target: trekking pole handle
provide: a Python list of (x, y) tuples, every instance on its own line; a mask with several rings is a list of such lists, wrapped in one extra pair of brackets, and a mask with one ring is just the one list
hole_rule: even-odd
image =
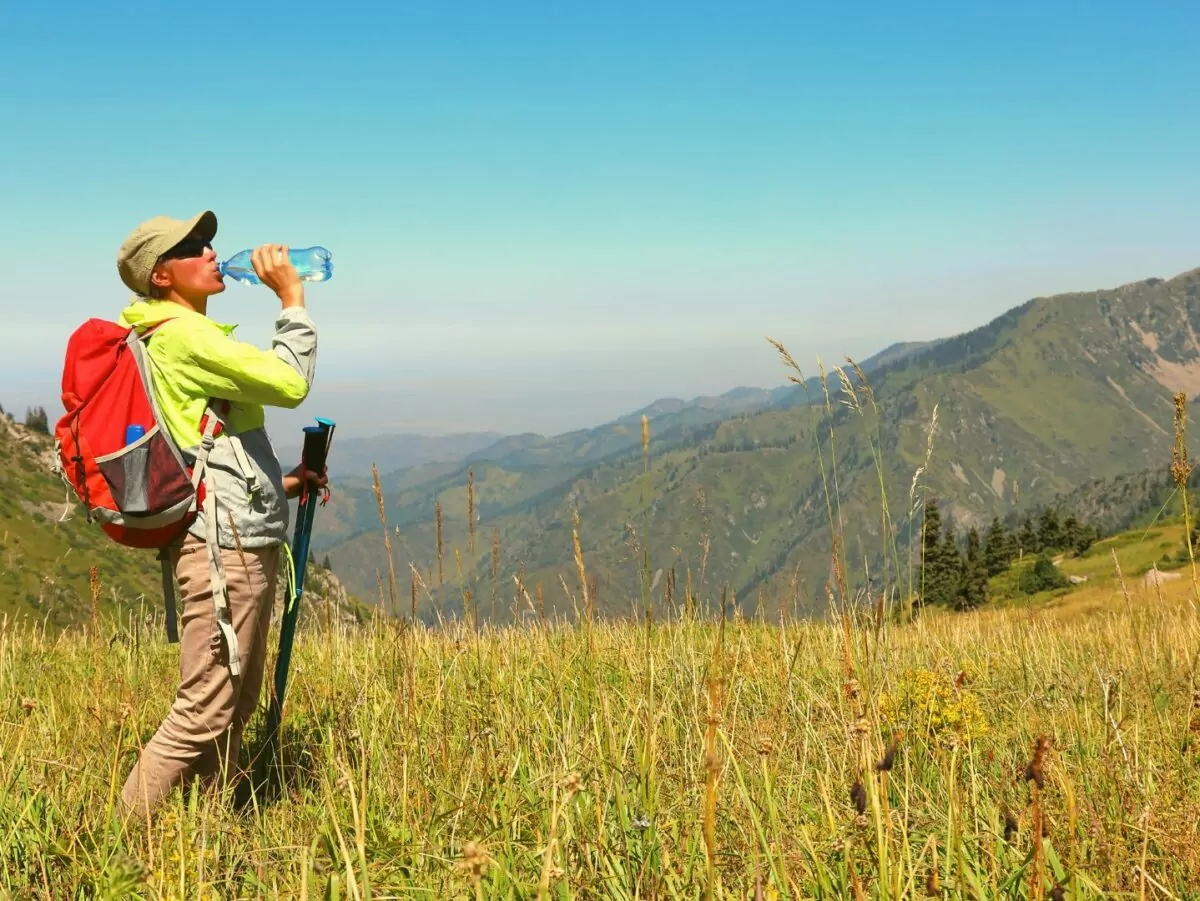
[(325, 468), (331, 427), (323, 422), (319, 425), (304, 427), (304, 440), (302, 452), (302, 463), (307, 471), (318, 475), (322, 474)]

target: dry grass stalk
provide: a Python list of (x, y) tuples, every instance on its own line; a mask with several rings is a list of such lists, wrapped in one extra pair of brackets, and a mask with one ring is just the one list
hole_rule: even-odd
[(500, 538), (498, 528), (494, 527), (493, 530), (491, 546), (491, 579), (492, 583), (491, 598), (491, 607), (490, 618), (494, 623), (495, 617), (495, 606), (500, 557)]
[(89, 583), (91, 602), (91, 625), (93, 637), (98, 637), (99, 631), (99, 599), (101, 591), (101, 586), (98, 568), (95, 564), (89, 567)]
[[(1110, 553), (1113, 563), (1116, 576), (1126, 607), (1127, 612), (1132, 618), (1133, 612), (1132, 599), (1117, 556), (1115, 548), (1110, 548)], [(1146, 662), (1146, 656), (1140, 631), (1135, 631), (1135, 640), (1138, 651), (1138, 659), (1145, 686), (1149, 688), (1151, 683)]]
[(247, 571), (247, 563), (243, 546), (240, 540), (240, 535), (231, 511), (227, 510), (226, 513), (228, 525), (234, 542), (235, 548), (244, 571)]
[(469, 620), (471, 595), (470, 589), (465, 584), (461, 553), (456, 546), (454, 552), (456, 570), (463, 598), (463, 612), (464, 620)]
[(1033, 865), (1031, 869), (1031, 898), (1036, 899), (1044, 898), (1044, 856), (1043, 841), (1044, 837), (1043, 814), (1041, 802), (1041, 792), (1044, 787), (1044, 758), (1049, 744), (1044, 735), (1039, 735), (1035, 743), (1033, 756), (1027, 767), (1024, 775), (1025, 781), (1031, 783), (1032, 811)]
[(855, 412), (862, 413), (861, 403), (854, 385), (846, 374), (842, 367), (834, 367), (834, 371), (841, 383), (842, 391), (845, 396), (841, 403), (848, 408)]
[(717, 752), (717, 728), (721, 721), (723, 685), (722, 658), (726, 618), (725, 614), (726, 594), (722, 593), (722, 614), (710, 664), (709, 676), (706, 682), (706, 693), (708, 708), (705, 735), (705, 789), (702, 825), (706, 859), (706, 873), (705, 898), (711, 901), (716, 886), (716, 850), (715, 827), (718, 781), (720, 763)]
[[(932, 410), (929, 428), (926, 437), (926, 453), (923, 461), (914, 472), (909, 493), (909, 535), (908, 566), (909, 570), (908, 579), (909, 583), (905, 605), (907, 620), (912, 621), (915, 599), (917, 594), (912, 570), (914, 544), (911, 533), (911, 524), (922, 501), (917, 495), (918, 487), (923, 487), (920, 482), (920, 477), (928, 471), (931, 464), (933, 445), (938, 423), (939, 405), (935, 404)], [(925, 569), (924, 540), (914, 542), (920, 549), (920, 569), (923, 581)], [(920, 593), (924, 596), (923, 584)], [(924, 531), (924, 523), (922, 523), (922, 536)]]
[[(702, 540), (701, 544), (703, 549), (700, 566), (697, 588), (697, 595), (703, 591), (708, 559), (711, 545), (711, 541), (710, 537), (706, 535)], [(689, 575), (689, 594), (691, 594), (690, 577)]]
[(443, 557), (443, 531), (442, 508), (439, 500), (435, 505), (436, 546), (438, 577), (438, 583), (440, 589), (444, 584)]
[(540, 900), (548, 897), (551, 878), (555, 876), (562, 877), (562, 870), (555, 865), (555, 853), (559, 845), (558, 824), (564, 810), (582, 785), (579, 775), (573, 773), (566, 778), (563, 784), (564, 796), (561, 803), (552, 801), (548, 843), (543, 851), (543, 864), (540, 876), (537, 897)]
[(475, 506), (474, 479), (473, 468), (469, 468), (468, 473), (467, 498), (468, 508), (469, 540), (469, 551), (473, 555), (475, 551)]
[(90, 626), (93, 663), (92, 669), (94, 682), (92, 696), (96, 704), (97, 717), (99, 708), (100, 686), (99, 682), (101, 670), (99, 630), (100, 632), (99, 615), (99, 601), (101, 589), (98, 567), (92, 564), (89, 568), (89, 583), (91, 602), (91, 622)]
[(1173, 405), (1174, 439), (1172, 451), (1171, 477), (1182, 498), (1185, 532), (1185, 540), (1189, 559), (1193, 607), (1200, 602), (1200, 581), (1197, 577), (1195, 554), (1192, 538), (1192, 517), (1188, 487), (1191, 471), (1186, 440), (1187, 396), (1184, 392), (1174, 394)]
[(577, 509), (573, 515), (573, 524), (572, 535), (574, 560), (576, 565), (581, 589), (586, 620), (590, 624), (593, 619), (593, 613), (590, 594), (588, 588), (588, 581), (579, 534), (580, 519)]
[(409, 566), (414, 583), (421, 593), (432, 603), (434, 600), (428, 583), (426, 579), (422, 577), (419, 571), (414, 564), (410, 562)]
[(795, 372), (796, 375), (787, 374), (789, 381), (801, 386), (806, 386), (806, 381), (799, 365), (791, 354), (782, 343), (767, 336), (766, 340), (776, 349), (787, 368)]
[(524, 600), (532, 614), (536, 615), (538, 611), (524, 583), (522, 566), (513, 577), (516, 588), (512, 612), (513, 620), (517, 621), (520, 615), (519, 612), (520, 601)]
[(390, 604), (389, 610), (393, 615), (398, 613), (398, 595), (390, 537), (386, 516), (384, 500), (377, 465), (372, 463), (373, 487), (377, 503), (378, 516), (382, 527), (389, 577), (388, 583)]
[(873, 390), (865, 373), (857, 362), (851, 357), (847, 356), (846, 361), (852, 368), (859, 380), (859, 390), (864, 392), (873, 411), (878, 414), (878, 408)]

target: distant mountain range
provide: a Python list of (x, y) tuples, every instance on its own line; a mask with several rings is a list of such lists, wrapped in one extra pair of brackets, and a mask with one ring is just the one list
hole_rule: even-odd
[[(394, 557), (403, 575), (411, 560), (426, 581), (437, 581), (434, 510), (440, 503), (443, 521), (443, 588), (426, 600), (425, 612), (461, 610), (468, 589), (485, 617), (492, 611), (492, 540), (497, 540), (495, 616), (507, 615), (517, 573), (527, 587), (541, 584), (548, 609), (571, 612), (580, 595), (572, 535), (575, 515), (586, 569), (595, 580), (593, 598), (600, 612), (624, 613), (641, 604), (640, 549), (648, 545), (658, 595), (673, 568), (680, 588), (689, 569), (710, 600), (726, 585), (748, 609), (776, 610), (782, 604), (815, 613), (823, 610), (832, 546), (829, 509), (840, 498), (840, 554), (856, 574), (894, 564), (912, 527), (909, 505), (927, 493), (940, 499), (944, 516), (963, 528), (1047, 501), (1086, 482), (1146, 468), (1148, 461), (1170, 461), (1172, 393), (1200, 390), (1200, 274), (1191, 271), (1169, 281), (1150, 279), (1116, 288), (1032, 299), (971, 332), (927, 344), (899, 345), (862, 364), (874, 394), (856, 390), (853, 370), (829, 374), (829, 409), (820, 382), (763, 392), (741, 388), (714, 399), (664, 400), (601, 427), (552, 437), (511, 436), (453, 462), (427, 463), (390, 474), (382, 483)], [(376, 501), (366, 486), (345, 485), (323, 525), (321, 551), (362, 595), (388, 582)], [(880, 483), (886, 488), (896, 552), (881, 530)], [(474, 552), (466, 522), (468, 469), (473, 477)], [(651, 438), (647, 472), (641, 449), (640, 416), (648, 416)], [(928, 467), (924, 465), (934, 407), (938, 423)]]
[[(773, 390), (739, 388), (716, 397), (663, 399), (604, 425), (557, 435), (386, 436), (335, 441), (341, 466), (358, 466), (360, 475), (335, 481), (332, 501), (316, 516), (315, 552), (359, 598), (376, 602), (393, 594), (369, 464), (379, 463), (399, 608), (408, 611), (413, 565), (421, 617), (462, 614), (468, 600), (476, 614), (501, 620), (544, 606), (547, 614), (573, 615), (583, 604), (573, 533), (577, 532), (591, 601), (599, 615), (629, 614), (644, 604), (642, 573), (648, 552), (651, 601), (679, 600), (688, 582), (709, 610), (725, 592), (746, 613), (790, 610), (819, 616), (826, 608), (834, 523), (852, 585), (905, 578), (905, 543), (920, 524), (910, 514), (927, 495), (938, 498), (944, 518), (962, 529), (1060, 500), (1088, 517), (1122, 523), (1150, 515), (1171, 493), (1161, 474), (1171, 462), (1173, 395), (1200, 392), (1200, 269), (1169, 280), (1149, 279), (1116, 288), (1031, 299), (971, 332), (927, 343), (892, 346), (861, 364), (870, 392), (850, 367)], [(98, 566), (101, 608), (131, 611), (160, 604), (154, 555), (123, 550), (86, 523), (48, 467), (50, 441), (0, 416), (0, 553), (6, 576), (0, 583), (0, 613), (32, 615), (57, 628), (81, 621), (90, 610), (89, 565)], [(643, 456), (642, 415), (647, 418), (650, 444)], [(890, 518), (882, 517), (880, 489), (885, 489)], [(436, 511), (443, 525), (439, 568)]]
[[(370, 472), (371, 462), (377, 463), (385, 496), (395, 496), (397, 503), (387, 505), (389, 522), (408, 525), (430, 519), (434, 498), (447, 486), (466, 482), (468, 469), (521, 473), (520, 485), (503, 495), (506, 508), (519, 507), (542, 495), (564, 489), (587, 467), (640, 447), (642, 415), (652, 419), (656, 443), (674, 436), (681, 439), (693, 430), (735, 416), (805, 404), (823, 396), (819, 377), (812, 377), (803, 385), (789, 384), (773, 389), (740, 387), (716, 396), (701, 396), (688, 400), (664, 397), (638, 410), (597, 427), (575, 430), (551, 437), (530, 432), (483, 441), (484, 432), (453, 437), (445, 442), (434, 437), (411, 441), (415, 436), (382, 436), (376, 439), (351, 439), (337, 446), (337, 471), (354, 475), (334, 478), (335, 497), (314, 528), (314, 550), (323, 553), (356, 532), (380, 527)], [(932, 345), (928, 343), (893, 344), (859, 364), (867, 376), (885, 364)], [(408, 452), (416, 462), (390, 471), (381, 461)], [(484, 491), (482, 479), (477, 486)]]
[[(389, 434), (366, 437), (341, 437), (335, 432), (334, 439), (336, 446), (336, 471), (349, 477), (370, 478), (372, 465), (376, 465), (382, 474), (425, 463), (450, 462), (461, 460), (469, 454), (487, 447), (504, 437), (501, 433), (485, 431), (435, 436), (416, 434)], [(300, 461), (302, 447), (298, 444), (280, 446), (277, 452), (282, 461)]]
[[(346, 438), (337, 437), (336, 479), (347, 485), (363, 485), (369, 480), (373, 464), (382, 475), (421, 465), (503, 459), (517, 452), (554, 454), (568, 447), (589, 445), (596, 449), (611, 449), (607, 444), (594, 445), (594, 439), (616, 427), (639, 422), (643, 414), (658, 419), (670, 416), (672, 425), (704, 423), (737, 414), (806, 402), (806, 395), (819, 391), (819, 379), (813, 376), (804, 387), (788, 384), (772, 389), (738, 387), (719, 395), (699, 396), (689, 399), (664, 397), (607, 424), (550, 437), (533, 432), (505, 435), (490, 430), (437, 436), (408, 433)], [(911, 342), (894, 344), (862, 362), (862, 369), (868, 373), (885, 364), (929, 345)], [(301, 449), (299, 444), (284, 444), (277, 449), (282, 460), (299, 460)]]

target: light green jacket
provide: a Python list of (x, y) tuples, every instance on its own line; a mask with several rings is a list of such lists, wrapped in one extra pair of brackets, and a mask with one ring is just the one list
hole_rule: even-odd
[[(229, 525), (230, 516), (242, 547), (261, 547), (286, 540), (290, 515), (282, 484), (283, 471), (265, 431), (265, 405), (294, 408), (305, 399), (314, 379), (317, 341), (316, 328), (305, 308), (284, 309), (276, 321), (271, 350), (265, 350), (232, 337), (235, 326), (217, 323), (206, 316), (172, 302), (138, 299), (123, 310), (119, 323), (142, 331), (163, 323), (145, 343), (160, 418), (191, 466), (201, 442), (200, 421), (211, 399), (231, 402), (226, 427), (241, 445), (240, 451), (228, 434), (219, 436), (207, 461), (217, 504), (218, 542), (223, 547), (236, 547)], [(202, 512), (189, 531), (198, 538), (205, 538)]]

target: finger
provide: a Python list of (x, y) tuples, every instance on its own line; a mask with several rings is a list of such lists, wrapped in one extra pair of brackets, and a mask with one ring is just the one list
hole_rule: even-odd
[(253, 250), (251, 256), (252, 265), (257, 275), (261, 278), (264, 274), (262, 248), (260, 247)]

